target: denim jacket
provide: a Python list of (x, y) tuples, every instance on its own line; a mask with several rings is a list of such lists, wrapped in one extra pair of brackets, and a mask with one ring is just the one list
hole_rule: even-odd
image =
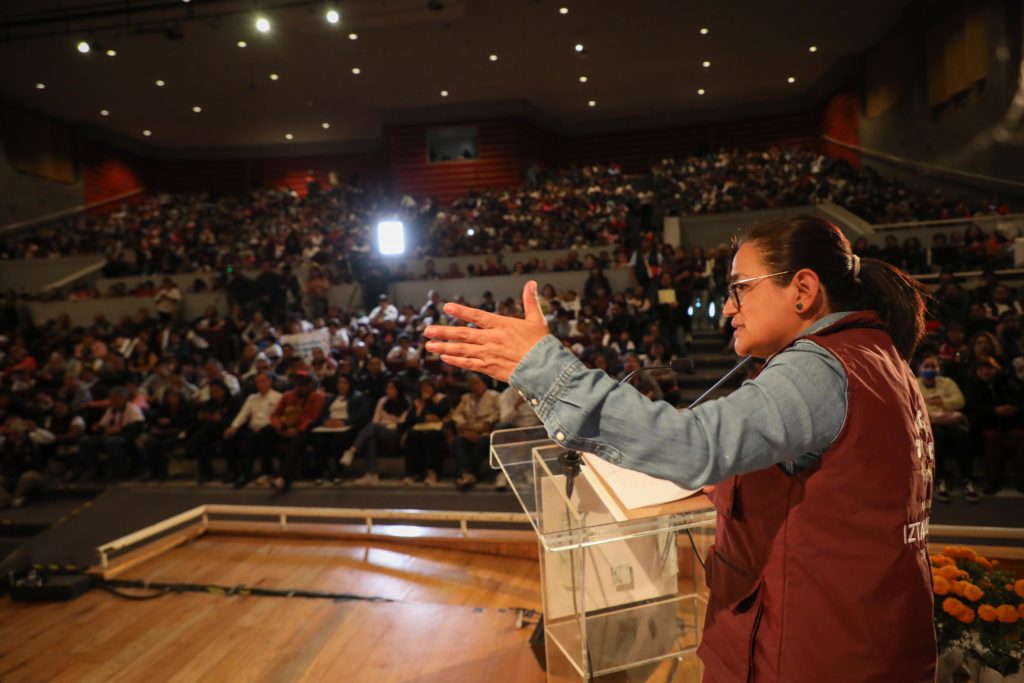
[[(594, 453), (610, 462), (694, 489), (739, 474), (778, 465), (791, 474), (813, 464), (837, 437), (845, 419), (847, 406), (847, 378), (840, 361), (811, 340), (800, 340), (772, 358), (755, 379), (749, 380), (728, 396), (682, 411), (663, 401), (652, 402), (628, 384), (622, 386), (601, 370), (589, 370), (553, 336), (547, 336), (535, 345), (516, 367), (508, 382), (528, 401), (552, 438), (565, 447)], [(811, 335), (847, 314), (836, 313), (823, 317), (802, 334)]]

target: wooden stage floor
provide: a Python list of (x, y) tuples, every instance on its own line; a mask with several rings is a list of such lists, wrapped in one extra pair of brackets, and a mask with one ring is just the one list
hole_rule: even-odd
[(218, 595), (211, 593), (171, 594), (145, 601), (128, 600), (96, 588), (72, 602), (31, 605), (0, 601), (0, 680), (5, 682), (40, 681), (262, 681), (342, 681), (348, 683), (456, 683), (475, 681), (540, 683), (546, 679), (527, 644), (533, 626), (517, 628), (515, 607), (541, 611), (537, 560), (385, 543), (209, 534), (123, 573), (125, 579), (322, 591), (388, 599), (396, 602)]

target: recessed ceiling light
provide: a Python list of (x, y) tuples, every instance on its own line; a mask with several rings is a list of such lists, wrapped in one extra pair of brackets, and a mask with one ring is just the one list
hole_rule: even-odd
[(239, 48), (243, 48), (247, 47), (247, 42), (243, 40), (241, 40), (236, 43)]
[(354, 75), (358, 75), (361, 73), (361, 69), (358, 67), (353, 67), (352, 70), (351, 70)]
[(794, 83), (795, 83), (796, 79), (795, 77), (791, 76), (787, 78), (787, 82), (791, 84)]
[(818, 47), (814, 45), (811, 46), (809, 46), (808, 51), (813, 53), (814, 51), (815, 53), (818, 49)]
[(358, 34), (353, 32), (348, 34), (348, 38), (353, 41), (358, 39)]
[(579, 82), (584, 83), (585, 83), (588, 81), (588, 77), (584, 75), (580, 75), (582, 76), (579, 76)]
[(701, 96), (703, 96), (705, 93), (706, 92), (704, 88), (700, 88), (697, 90), (697, 94)]
[(37, 82), (34, 87), (38, 90), (43, 90), (47, 87), (46, 86), (45, 84), (41, 82)]
[(279, 75), (276, 73), (270, 73), (269, 76), (270, 80), (276, 81), (279, 79)]
[(192, 111), (195, 113), (201, 113), (202, 109), (201, 107), (197, 105), (192, 107)]
[(338, 24), (341, 18), (339, 13), (335, 9), (331, 9), (326, 12), (325, 17), (328, 23), (333, 24)]
[(105, 54), (109, 57), (115, 57), (117, 54), (116, 50), (112, 49), (108, 49)]
[(441, 90), (439, 94), (443, 97), (447, 97), (449, 95), (449, 91), (445, 90)]
[(560, 7), (559, 12), (561, 15), (565, 15), (569, 13), (569, 8), (567, 7)]
[(287, 133), (284, 137), (288, 140), (292, 140), (294, 136), (293, 135), (292, 133)]
[(260, 16), (255, 21), (255, 26), (258, 31), (262, 33), (268, 33), (271, 29), (271, 23), (267, 18)]
[(575, 51), (579, 53), (584, 51), (584, 47), (583, 44), (579, 43), (574, 46)]
[(588, 106), (591, 107), (596, 107), (597, 102), (595, 100), (591, 100), (589, 101), (588, 102)]
[(321, 125), (324, 130), (325, 128), (325, 130), (330, 128), (330, 123), (328, 122), (323, 122)]
[(699, 33), (702, 35), (708, 35), (709, 33), (709, 29), (705, 27), (701, 27), (703, 28), (700, 28)]
[(152, 135), (152, 134), (151, 130), (147, 129), (143, 130), (143, 135), (148, 137)]
[(706, 60), (702, 62), (702, 67), (707, 68), (708, 68), (711, 66), (711, 62), (707, 60)]
[(109, 110), (105, 109), (103, 109), (100, 111), (100, 115), (105, 117), (110, 115), (110, 114)]
[(492, 55), (489, 55), (489, 60), (493, 62), (497, 61), (498, 59), (498, 55), (494, 54), (490, 54)]
[(165, 81), (161, 79), (157, 79), (154, 84), (158, 87), (161, 87), (165, 86)]
[(85, 54), (90, 52), (91, 48), (90, 44), (87, 41), (83, 40), (77, 43), (77, 50), (81, 53)]

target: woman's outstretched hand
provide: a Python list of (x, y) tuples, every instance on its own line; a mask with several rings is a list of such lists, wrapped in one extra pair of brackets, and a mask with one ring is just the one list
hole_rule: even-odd
[(525, 319), (501, 316), (450, 302), (444, 306), (444, 312), (477, 327), (432, 325), (426, 328), (423, 334), (432, 340), (426, 344), (427, 351), (441, 353), (441, 360), (453, 366), (486, 374), (501, 382), (507, 382), (509, 377), (521, 360), (538, 341), (548, 334), (549, 330), (538, 299), (536, 282), (531, 280), (523, 288), (523, 304)]

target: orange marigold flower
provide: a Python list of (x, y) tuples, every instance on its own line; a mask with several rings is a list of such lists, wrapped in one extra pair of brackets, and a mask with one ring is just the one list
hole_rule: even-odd
[(996, 608), (987, 604), (983, 604), (978, 607), (977, 614), (979, 618), (986, 622), (994, 622), (998, 617), (998, 612)]
[(1014, 590), (1019, 597), (1024, 598), (1024, 579), (1019, 579), (1014, 584)]
[(1017, 610), (1018, 610), (1018, 614), (1020, 618), (1024, 619), (1024, 603), (1020, 603), (1022, 604), (1019, 604)]
[(969, 574), (967, 571), (963, 570), (959, 570), (958, 573), (958, 578), (965, 579), (969, 578)]
[(933, 590), (936, 595), (943, 596), (948, 594), (951, 589), (949, 582), (944, 578), (940, 576), (936, 576), (933, 585)]
[(981, 599), (984, 594), (982, 590), (976, 585), (968, 583), (964, 592), (964, 597), (975, 602)]
[(963, 623), (968, 624), (974, 622), (975, 614), (974, 610), (965, 607), (963, 611), (956, 615), (956, 618)]
[(930, 558), (932, 564), (936, 567), (940, 567), (950, 565), (955, 563), (951, 558), (944, 555), (931, 555)]
[(959, 575), (959, 571), (955, 565), (948, 565), (940, 568), (938, 572), (939, 575), (948, 580), (953, 580), (957, 579)]
[(952, 597), (947, 597), (942, 604), (943, 609), (946, 613), (955, 617), (967, 607), (962, 602), (957, 599)]
[(967, 582), (961, 581), (953, 581), (951, 585), (953, 592), (957, 595), (961, 597), (965, 597)]
[(997, 608), (999, 622), (1011, 624), (1017, 622), (1019, 618), (1018, 611), (1012, 605), (1004, 604)]
[(986, 558), (979, 555), (976, 559), (977, 563), (986, 568), (993, 568), (993, 563)]

